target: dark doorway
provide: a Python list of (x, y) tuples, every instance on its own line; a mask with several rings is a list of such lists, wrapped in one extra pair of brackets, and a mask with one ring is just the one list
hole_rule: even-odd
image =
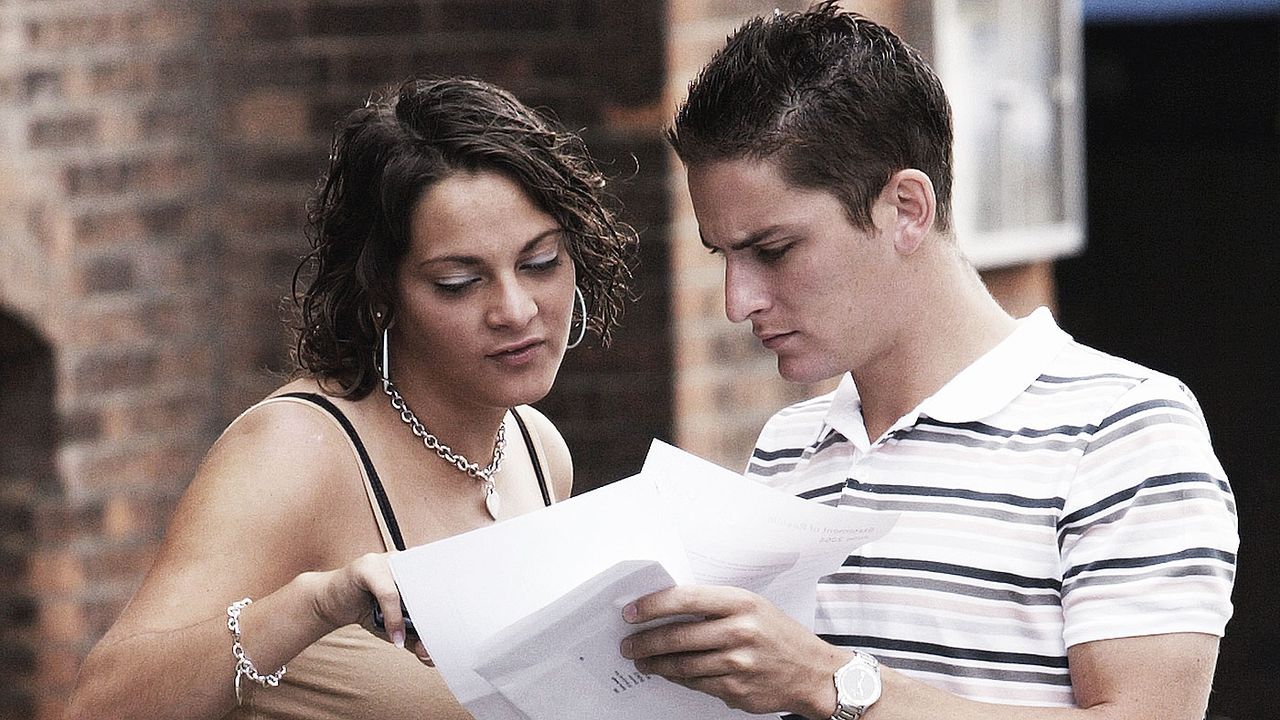
[(1223, 641), (1209, 717), (1236, 720), (1272, 717), (1280, 705), (1280, 633), (1272, 592), (1280, 544), (1275, 508), (1280, 507), (1280, 387), (1272, 349), (1280, 338), (1280, 39), (1280, 10), (1232, 17), (1208, 16), (1085, 23), (1085, 65), (1088, 205), (1087, 248), (1083, 255), (1057, 265), (1060, 313), (1064, 327), (1083, 342), (1180, 377), (1199, 397), (1236, 497), (1242, 539), (1234, 597), (1236, 610)]
[(0, 311), (0, 719), (35, 717), (32, 687), (38, 664), (39, 641), (35, 634), (36, 600), (27, 581), (27, 564), (36, 545), (36, 515), (44, 499), (54, 493), (55, 414), (54, 367), (51, 349), (35, 331)]

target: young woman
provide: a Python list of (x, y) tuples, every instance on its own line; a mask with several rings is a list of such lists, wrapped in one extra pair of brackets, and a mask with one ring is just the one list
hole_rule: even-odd
[[(329, 169), (310, 210), (312, 249), (295, 279), (300, 308), (296, 350), (300, 376), (239, 416), (215, 443), (176, 511), (162, 549), (138, 593), (85, 661), (69, 714), (73, 718), (467, 718), (432, 667), (426, 651), (407, 628), (387, 561), (390, 552), (460, 533), (564, 499), (571, 491), (572, 470), (565, 442), (546, 418), (528, 406), (548, 394), (566, 349), (591, 328), (606, 342), (625, 298), (634, 234), (601, 203), (603, 181), (580, 141), (493, 85), (470, 79), (426, 79), (407, 82), (394, 93), (349, 115), (336, 134)], [(373, 628), (374, 608), (385, 618), (385, 631)]]

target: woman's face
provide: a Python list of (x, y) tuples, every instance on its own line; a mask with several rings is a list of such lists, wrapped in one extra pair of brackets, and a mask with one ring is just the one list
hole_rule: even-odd
[(517, 183), (499, 172), (457, 173), (431, 186), (418, 202), (411, 220), (411, 245), (397, 272), (397, 315), (391, 331), (391, 380), (399, 385), (425, 389), (441, 401), (502, 407), (536, 402), (549, 392), (565, 351), (574, 301), (575, 272), (560, 225), (537, 206)]

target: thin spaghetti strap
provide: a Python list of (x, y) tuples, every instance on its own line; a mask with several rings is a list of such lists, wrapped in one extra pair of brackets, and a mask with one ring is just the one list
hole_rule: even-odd
[(338, 407), (326, 398), (318, 394), (303, 392), (292, 392), (274, 396), (278, 398), (294, 398), (312, 403), (325, 411), (339, 423), (356, 451), (363, 467), (367, 488), (371, 498), (376, 504), (375, 510), (380, 516), (384, 528), (396, 550), (405, 550), (405, 544), (388, 497), (364, 445), (354, 427)]
[(545, 506), (550, 506), (552, 503), (545, 477), (533, 439), (525, 423), (513, 406), (511, 413), (516, 421), (528, 451)]

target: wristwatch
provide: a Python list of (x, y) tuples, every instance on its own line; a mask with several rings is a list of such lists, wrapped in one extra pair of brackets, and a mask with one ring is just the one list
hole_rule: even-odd
[(872, 704), (880, 698), (882, 688), (879, 663), (872, 655), (855, 649), (852, 658), (834, 673), (834, 682), (837, 693), (837, 707), (829, 720), (859, 720)]

